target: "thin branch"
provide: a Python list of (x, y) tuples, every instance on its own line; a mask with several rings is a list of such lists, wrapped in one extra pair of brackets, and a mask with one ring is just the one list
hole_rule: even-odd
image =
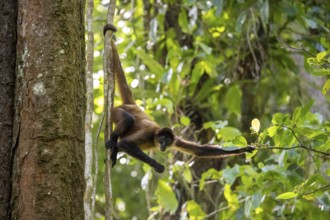
[[(286, 44), (286, 47), (293, 50), (304, 51), (302, 52), (306, 53), (311, 56), (316, 57), (316, 55), (310, 52), (303, 47), (303, 46), (302, 44), (300, 48), (294, 47), (291, 46)], [(327, 64), (330, 64), (330, 62), (324, 59), (319, 60)]]
[(297, 145), (299, 146), (289, 147), (262, 147), (263, 148), (258, 147), (257, 150), (266, 150), (271, 149), (286, 150), (290, 150), (298, 148), (302, 148), (307, 150), (310, 151), (321, 154), (328, 157), (330, 156), (330, 153), (325, 152), (316, 150), (312, 148), (307, 147), (302, 145)]
[(322, 187), (318, 189), (311, 192), (305, 193), (302, 195), (308, 195), (313, 194), (320, 191), (324, 190), (328, 188), (330, 188), (330, 184), (327, 185)]
[[(105, 132), (104, 130), (105, 141), (109, 139), (112, 131), (112, 125), (111, 108), (113, 107), (114, 93), (114, 75), (111, 68), (113, 64), (112, 60), (112, 56), (111, 39), (112, 33), (111, 31), (107, 31), (104, 38), (104, 55), (103, 59), (104, 79), (104, 94), (105, 104), (104, 102), (105, 110)], [(111, 153), (110, 151), (106, 151), (106, 161), (104, 178), (105, 196), (106, 203), (105, 212), (105, 220), (112, 220), (114, 215), (113, 201), (112, 196), (111, 169), (110, 155)], [(111, 24), (113, 23), (116, 5), (116, 0), (110, 0), (107, 19), (107, 23)]]
[(85, 171), (84, 175), (86, 183), (86, 187), (84, 197), (84, 204), (85, 220), (92, 220), (94, 215), (95, 200), (96, 186), (96, 174), (93, 175), (93, 161), (97, 160), (97, 158), (93, 157), (93, 148), (92, 125), (93, 107), (94, 103), (93, 90), (93, 68), (94, 38), (94, 34), (92, 30), (93, 16), (94, 0), (87, 0), (86, 14), (87, 34), (86, 65), (86, 103), (85, 126)]
[[(214, 211), (205, 216), (205, 219), (207, 219), (215, 215), (220, 212), (225, 210), (231, 208), (230, 206), (226, 206), (226, 207), (221, 208)], [(247, 197), (243, 199), (238, 201), (238, 203), (246, 202), (245, 201), (249, 198)]]

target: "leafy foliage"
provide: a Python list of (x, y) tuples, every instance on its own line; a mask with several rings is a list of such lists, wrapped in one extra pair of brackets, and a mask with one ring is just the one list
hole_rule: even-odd
[[(157, 175), (148, 167), (122, 153), (112, 175), (115, 204), (118, 219), (130, 219), (135, 216), (139, 219), (158, 219), (166, 215), (186, 217), (192, 219), (330, 219), (330, 166), (329, 162), (330, 146), (329, 99), (328, 92), (330, 85), (329, 74), (330, 44), (328, 39), (330, 24), (328, 10), (330, 1), (245, 0), (227, 1), (165, 0), (155, 4), (148, 1), (119, 1), (116, 23), (119, 30), (116, 36), (117, 45), (128, 80), (131, 84), (137, 101), (151, 117), (164, 126), (172, 125), (178, 134), (188, 138), (223, 145), (224, 147), (254, 145), (258, 150), (247, 156), (244, 162), (240, 157), (222, 161), (210, 160), (199, 160), (171, 152), (164, 154), (156, 153), (152, 156), (166, 165), (166, 174)], [(95, 63), (94, 68), (95, 112), (99, 117), (95, 122), (95, 134), (103, 106), (102, 99), (103, 82), (102, 73), (102, 32), (106, 6), (105, 1), (95, 1)], [(98, 189), (97, 215), (103, 214), (103, 192), (100, 181)], [(99, 145), (100, 162), (99, 166), (103, 168), (104, 147), (101, 141)], [(103, 180), (101, 168), (99, 180)], [(117, 95), (115, 103), (120, 104)], [(150, 7), (142, 4), (150, 2)]]

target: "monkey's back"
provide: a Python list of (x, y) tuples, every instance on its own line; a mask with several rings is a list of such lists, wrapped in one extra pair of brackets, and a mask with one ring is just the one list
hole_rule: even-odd
[(133, 126), (120, 138), (125, 138), (125, 139), (134, 141), (137, 145), (138, 144), (141, 149), (144, 150), (154, 147), (155, 145), (154, 141), (155, 133), (160, 127), (157, 123), (151, 120), (150, 118), (139, 106), (135, 105), (126, 104), (118, 107), (124, 110), (130, 114), (134, 117), (134, 122)]

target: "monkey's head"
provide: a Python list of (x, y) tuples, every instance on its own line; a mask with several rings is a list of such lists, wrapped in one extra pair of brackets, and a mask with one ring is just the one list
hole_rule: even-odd
[(159, 144), (160, 148), (161, 151), (165, 151), (167, 147), (172, 145), (175, 137), (173, 132), (172, 129), (168, 128), (164, 127), (166, 128), (159, 129), (156, 135), (156, 140)]

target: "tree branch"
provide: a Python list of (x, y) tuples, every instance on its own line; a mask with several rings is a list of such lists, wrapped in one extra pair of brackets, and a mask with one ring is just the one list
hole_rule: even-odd
[(293, 147), (269, 147), (267, 145), (263, 145), (268, 147), (261, 147), (263, 148), (257, 147), (257, 150), (264, 150), (271, 149), (286, 150), (290, 150), (298, 148), (300, 148), (310, 151), (321, 154), (325, 156), (330, 157), (330, 153), (325, 152), (316, 150), (302, 145), (295, 146)]
[(327, 185), (322, 187), (318, 189), (311, 192), (305, 193), (302, 195), (308, 195), (313, 194), (319, 191), (321, 191), (325, 189), (330, 188), (330, 184)]
[[(105, 141), (109, 140), (112, 130), (112, 125), (111, 108), (113, 107), (114, 93), (114, 87), (115, 89), (114, 80), (114, 75), (111, 70), (112, 70), (111, 66), (113, 65), (112, 58), (112, 53), (111, 42), (112, 32), (107, 30), (104, 37), (104, 55), (103, 59), (104, 79), (104, 96), (105, 110), (104, 108), (105, 114), (105, 132), (104, 130)], [(112, 195), (111, 172), (111, 165), (110, 158), (111, 152), (106, 150), (106, 161), (104, 178), (105, 196), (106, 203), (105, 210), (105, 220), (112, 220), (113, 218), (114, 212)], [(113, 23), (116, 5), (116, 0), (110, 0), (107, 19), (108, 25)]]
[[(303, 46), (302, 44), (300, 48), (294, 47), (291, 46), (286, 44), (286, 47), (293, 50), (304, 51), (302, 52), (306, 53), (311, 56), (316, 57), (316, 55), (310, 52), (303, 47)], [(327, 64), (330, 64), (330, 62), (324, 59), (321, 59), (321, 61)]]

